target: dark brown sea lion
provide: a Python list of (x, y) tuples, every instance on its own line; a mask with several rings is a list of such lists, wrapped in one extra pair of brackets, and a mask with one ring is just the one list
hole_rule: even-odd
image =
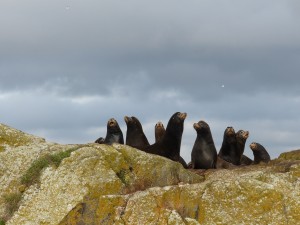
[(127, 127), (126, 136), (126, 145), (128, 145), (135, 148), (142, 149), (150, 145), (145, 135), (141, 124), (139, 120), (135, 117), (129, 117), (125, 116), (124, 119), (126, 123)]
[(123, 134), (117, 122), (114, 118), (112, 118), (108, 120), (107, 125), (107, 133), (105, 138), (103, 142), (103, 138), (99, 138), (95, 141), (96, 143), (107, 144), (111, 145), (111, 144), (115, 143), (124, 144)]
[(240, 155), (240, 164), (243, 165), (248, 165), (252, 164), (253, 160), (244, 155), (243, 155), (245, 147), (246, 140), (248, 139), (249, 135), (249, 131), (240, 130), (237, 132), (236, 133), (237, 146), (239, 157)]
[[(146, 152), (166, 157), (174, 161), (180, 161), (180, 153), (181, 141), (184, 128), (184, 121), (187, 115), (188, 114), (184, 113), (177, 112), (173, 114), (168, 123), (165, 133), (161, 139), (157, 142), (152, 145), (149, 146), (144, 149), (145, 151)], [(185, 164), (181, 162), (186, 169), (187, 167), (186, 162)]]
[[(156, 122), (155, 129), (155, 142), (157, 142), (162, 138), (165, 133), (165, 129), (163, 124), (162, 122), (158, 122), (157, 124)], [(188, 166), (184, 159), (180, 156), (179, 162), (185, 167), (183, 168), (188, 168)]]
[(261, 144), (254, 142), (253, 141), (250, 145), (250, 147), (253, 152), (254, 157), (254, 161), (253, 164), (259, 164), (261, 162), (267, 163), (271, 160), (270, 156), (267, 151)]
[(104, 144), (105, 140), (103, 137), (98, 138), (95, 142), (95, 143)]
[(236, 136), (235, 131), (233, 127), (227, 127), (224, 132), (223, 140), (221, 148), (219, 152), (218, 156), (224, 160), (231, 163), (235, 165), (240, 165), (240, 155), (238, 151), (237, 144)]
[(165, 132), (165, 129), (163, 123), (159, 121), (159, 122), (156, 123), (155, 128), (155, 142), (157, 142), (161, 139)]
[(194, 123), (194, 125), (193, 126), (197, 133), (197, 136), (191, 153), (192, 167), (194, 169), (207, 169), (216, 168), (217, 154), (217, 153), (213, 139), (209, 125), (204, 121), (199, 121), (198, 123)]
[(227, 161), (226, 161), (218, 156), (217, 158), (216, 167), (218, 169), (227, 169), (236, 168), (237, 166)]
[(247, 155), (242, 155), (241, 158), (241, 165), (249, 165), (253, 164), (253, 160), (246, 156)]

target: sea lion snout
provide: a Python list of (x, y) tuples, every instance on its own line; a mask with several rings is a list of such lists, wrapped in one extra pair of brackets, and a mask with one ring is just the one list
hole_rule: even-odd
[(249, 131), (245, 131), (244, 134), (244, 138), (248, 138), (249, 136)]
[(124, 121), (127, 123), (132, 120), (132, 118), (127, 116), (124, 116)]
[(156, 123), (155, 127), (164, 127), (162, 121), (161, 123), (160, 121)]
[(180, 117), (183, 121), (187, 116), (187, 113), (180, 113), (179, 115), (179, 119)]
[(235, 131), (233, 127), (227, 127), (226, 130), (226, 134), (231, 135), (235, 134)]
[(114, 126), (116, 124), (116, 120), (113, 118), (111, 118), (108, 122), (109, 127), (110, 126)]
[(198, 123), (194, 123), (193, 126), (195, 130), (200, 129), (200, 125)]
[(240, 130), (236, 133), (236, 137), (241, 139), (246, 140), (249, 136), (249, 131)]
[(253, 142), (248, 146), (252, 149), (250, 150), (256, 150), (257, 145), (255, 144), (257, 143)]

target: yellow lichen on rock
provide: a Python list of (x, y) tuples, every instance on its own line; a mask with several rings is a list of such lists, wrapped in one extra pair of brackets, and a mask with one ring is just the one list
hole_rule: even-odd
[(280, 159), (289, 160), (300, 160), (300, 150), (293, 150), (295, 151), (285, 152), (279, 155), (281, 156), (277, 157)]
[(2, 124), (0, 124), (0, 151), (5, 149), (5, 147), (17, 147), (27, 145), (34, 143), (38, 143), (45, 142), (45, 139), (33, 136), (34, 135), (30, 135), (18, 130), (12, 128), (6, 125)]
[[(108, 146), (104, 145), (90, 145), (98, 149), (107, 171), (108, 170), (113, 170), (114, 174), (109, 175), (111, 177), (115, 176), (121, 184), (122, 189), (116, 190), (108, 187), (104, 188), (110, 193), (101, 192), (102, 189), (91, 187), (88, 195), (86, 195), (84, 201), (85, 207), (85, 211), (80, 217), (79, 221), (87, 221), (94, 217), (93, 224), (123, 224), (123, 221), (127, 221), (126, 217), (130, 214), (125, 210), (131, 208), (130, 205), (134, 202), (135, 194), (131, 195), (131, 194), (126, 195), (126, 193), (145, 193), (140, 191), (155, 186), (165, 186), (169, 183), (174, 184), (181, 182), (186, 182), (191, 180), (195, 182), (201, 182), (204, 178), (183, 169), (179, 163), (175, 163), (171, 161), (158, 156), (151, 155), (129, 147), (121, 145)], [(78, 215), (72, 211), (77, 211), (77, 205), (64, 219), (61, 224), (67, 224), (74, 220), (71, 218)], [(151, 207), (147, 205), (148, 211), (144, 211), (146, 212), (145, 218), (151, 218), (149, 211)], [(137, 166), (139, 164), (153, 168), (143, 169)], [(133, 218), (133, 224), (138, 221), (140, 221), (140, 219)], [(96, 172), (100, 172), (100, 168), (97, 168)], [(108, 150), (113, 151), (108, 155)], [(157, 204), (151, 205), (155, 208)], [(97, 194), (92, 194), (97, 190)], [(184, 175), (179, 173), (185, 173), (185, 177)], [(156, 220), (155, 216), (152, 220)], [(183, 178), (181, 181), (179, 177)], [(107, 177), (105, 180), (109, 180)], [(101, 182), (105, 183), (106, 181)]]
[[(211, 170), (200, 176), (184, 168), (178, 163), (162, 157), (145, 153), (139, 150), (123, 145), (115, 144), (111, 146), (92, 143), (81, 145), (61, 145), (53, 143), (48, 143), (39, 138), (22, 133), (8, 127), (4, 127), (6, 134), (18, 134), (16, 146), (11, 138), (9, 143), (0, 142), (6, 149), (0, 153), (0, 218), (5, 217), (5, 204), (3, 196), (17, 192), (21, 194), (20, 207), (6, 223), (8, 225), (33, 224), (61, 225), (104, 224), (128, 225), (143, 224), (157, 225), (178, 224), (194, 225), (229, 224), (289, 224), (293, 225), (300, 222), (300, 162), (298, 158), (298, 152), (287, 153), (280, 158), (267, 164), (220, 170)], [(35, 160), (45, 155), (69, 150), (71, 148), (76, 149), (58, 165), (44, 168), (41, 172), (38, 183), (23, 187), (20, 182), (21, 177)], [(27, 141), (20, 145), (23, 134)]]

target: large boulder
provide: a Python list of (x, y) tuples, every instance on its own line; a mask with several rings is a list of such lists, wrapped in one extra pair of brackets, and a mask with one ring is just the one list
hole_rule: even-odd
[[(6, 224), (22, 225), (31, 224), (63, 225), (104, 224), (210, 224), (297, 224), (300, 220), (300, 161), (296, 153), (286, 153), (278, 159), (266, 164), (255, 165), (221, 170), (191, 171), (184, 169), (180, 164), (159, 156), (151, 155), (125, 145), (116, 145), (110, 146), (97, 144), (63, 145), (47, 142), (43, 139), (29, 135), (6, 126), (0, 125), (0, 193), (0, 218), (7, 220)], [(71, 155), (63, 159), (60, 164), (46, 167), (42, 169), (38, 181), (27, 185), (21, 184), (21, 178), (36, 160), (44, 156), (64, 152), (72, 149)], [(12, 193), (20, 193), (18, 207), (8, 216), (6, 196)]]

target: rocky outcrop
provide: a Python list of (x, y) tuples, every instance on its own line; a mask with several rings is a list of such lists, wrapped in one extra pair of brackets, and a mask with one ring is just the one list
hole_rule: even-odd
[[(190, 171), (183, 168), (180, 164), (161, 157), (145, 153), (133, 148), (123, 145), (115, 145), (111, 146), (96, 144), (74, 145), (61, 145), (47, 142), (43, 139), (29, 135), (0, 124), (0, 178), (1, 182), (0, 191), (0, 217), (8, 220), (5, 224), (51, 224), (55, 225), (107, 224), (234, 224), (297, 224), (300, 220), (300, 178), (300, 151), (282, 154), (279, 158), (267, 164), (219, 170), (197, 171)], [(21, 177), (28, 170), (35, 160), (47, 154), (52, 154), (65, 151), (72, 148), (74, 150), (69, 157), (65, 158), (58, 166), (48, 166), (41, 171), (39, 181), (25, 187), (21, 183)], [(15, 192), (20, 192), (21, 196), (18, 209), (9, 217), (7, 215), (7, 203), (4, 196)]]

